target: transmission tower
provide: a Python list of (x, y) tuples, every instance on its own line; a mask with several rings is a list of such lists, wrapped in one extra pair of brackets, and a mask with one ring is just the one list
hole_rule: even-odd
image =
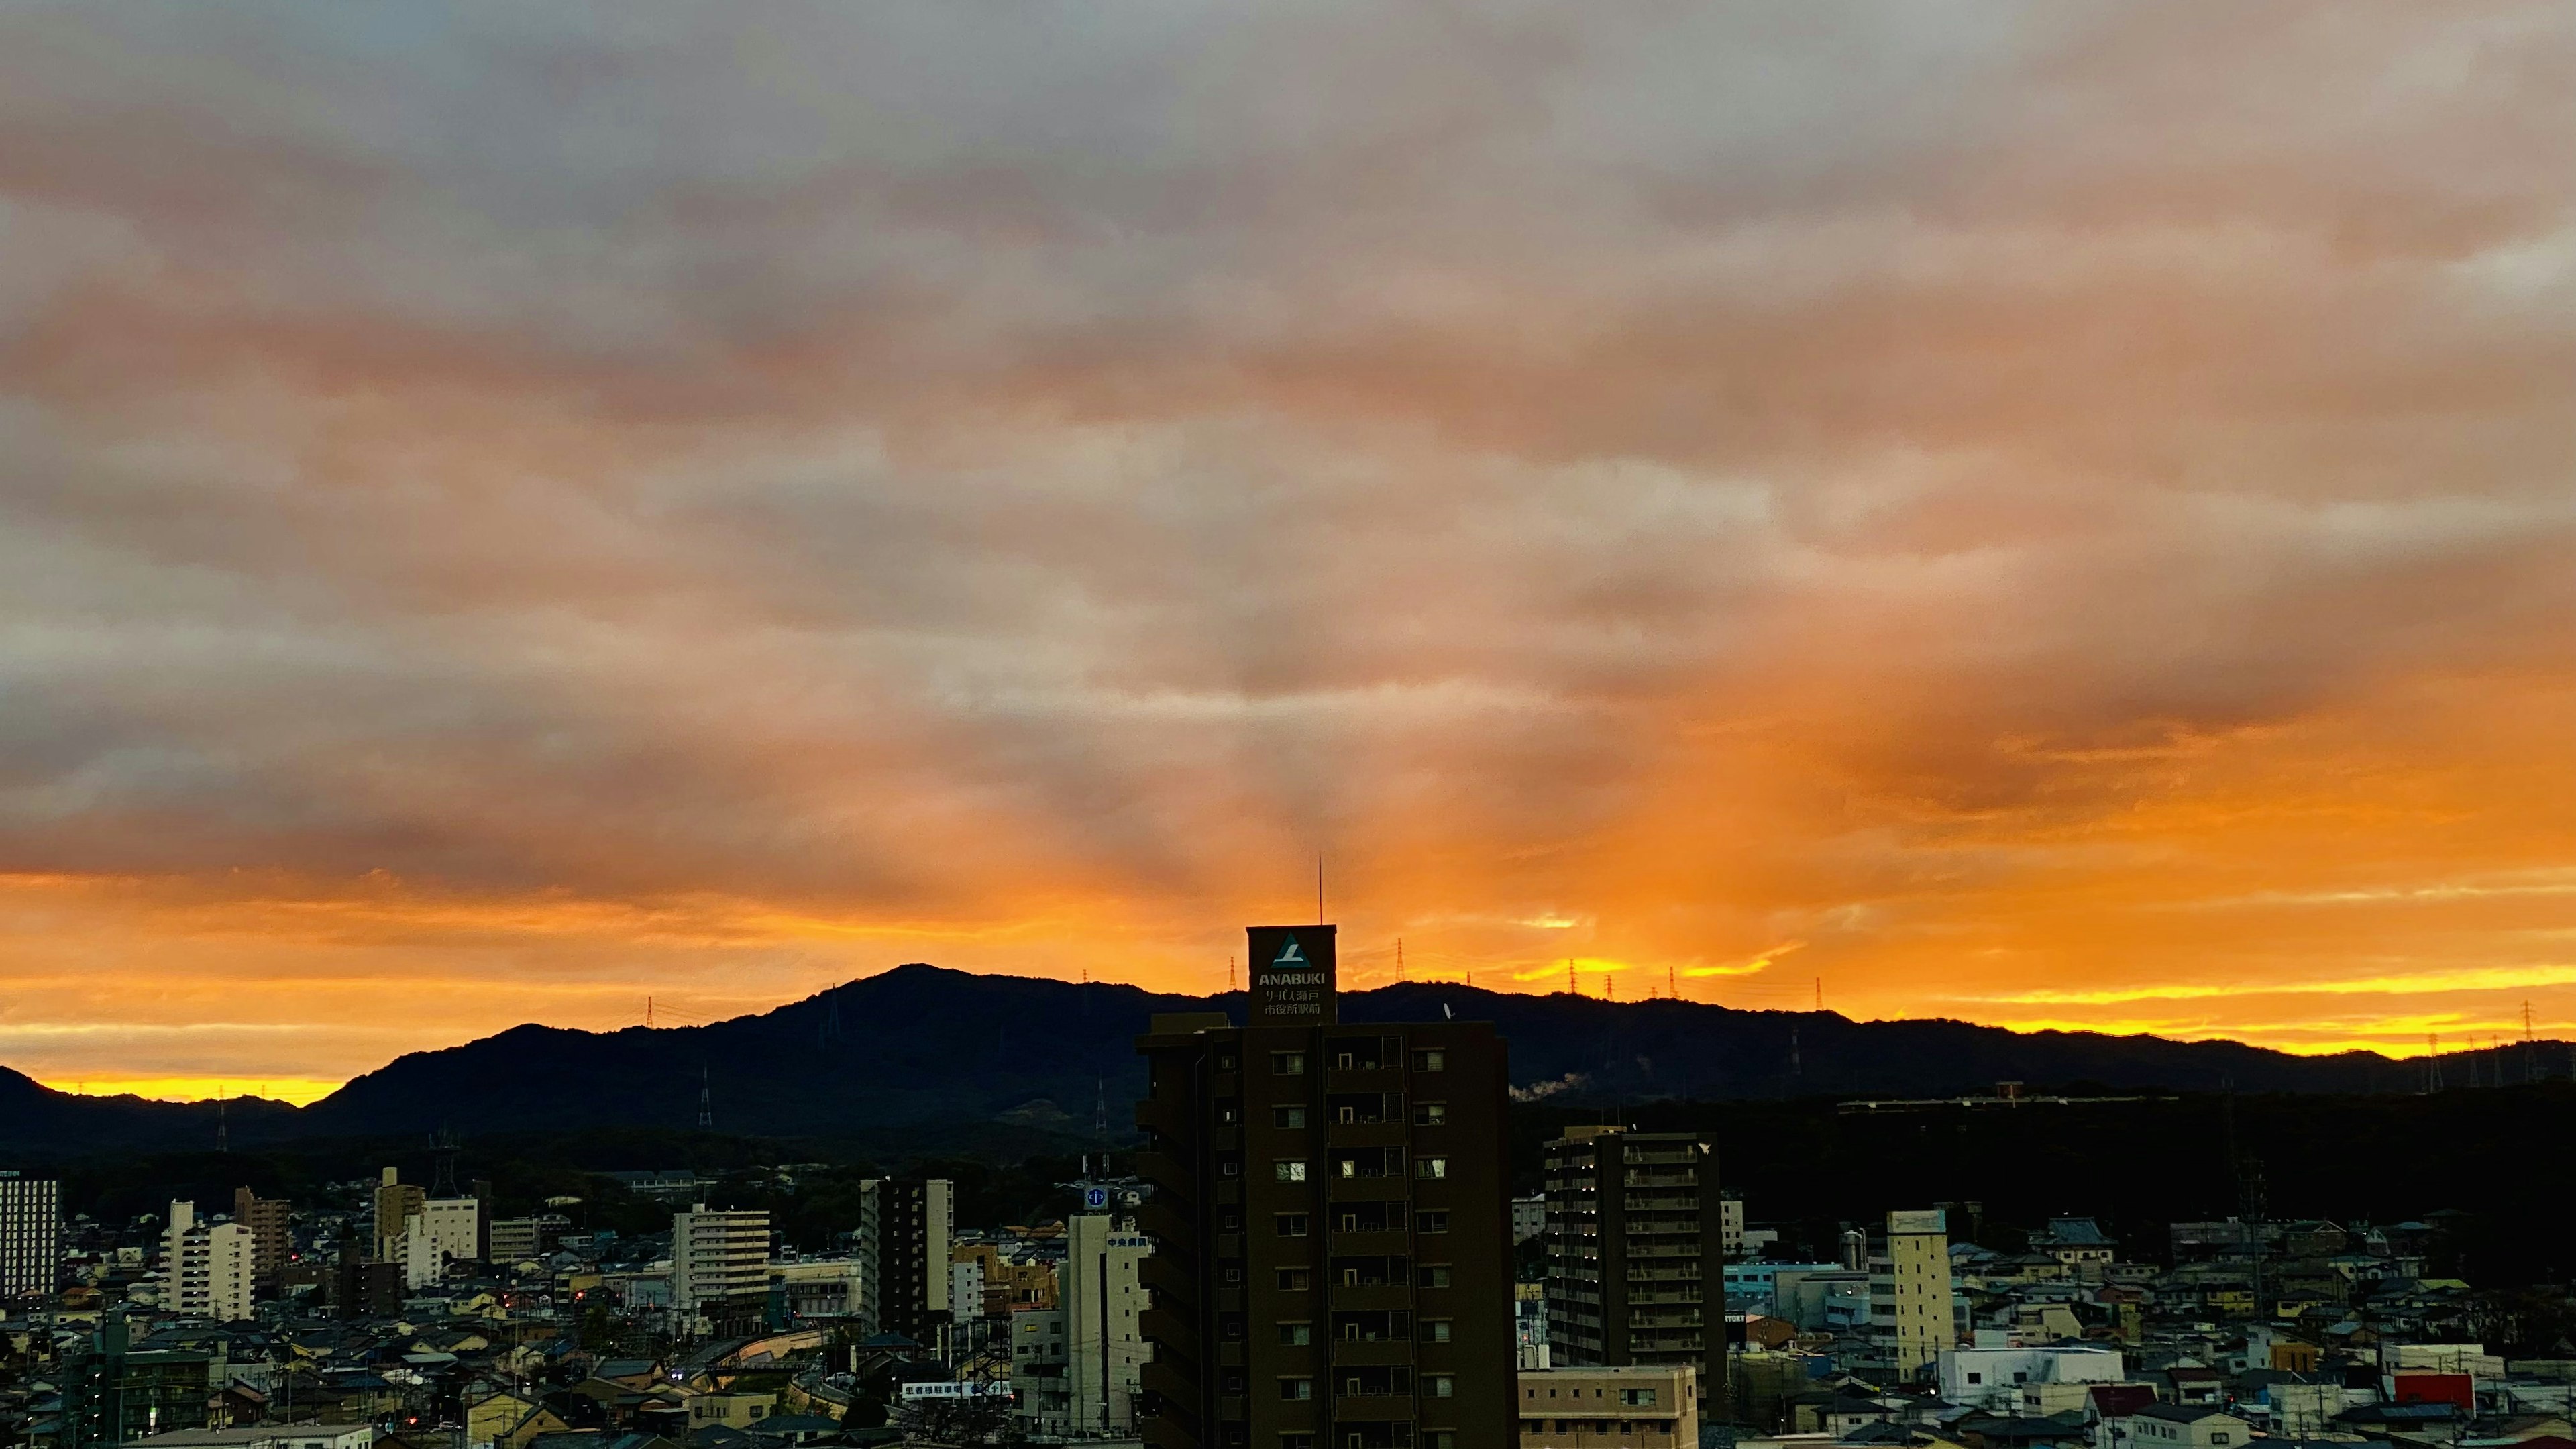
[(2438, 1033), (2427, 1033), (2428, 1048), (2426, 1059), (2425, 1091), (2427, 1095), (2436, 1094), (2443, 1090), (2440, 1062)]
[(701, 1080), (701, 1090), (699, 1094), (696, 1124), (700, 1130), (711, 1130), (713, 1126), (711, 1091), (708, 1067), (702, 1063)]
[(458, 1148), (454, 1134), (443, 1125), (432, 1137), (433, 1181), (429, 1195), (439, 1197), (452, 1197), (457, 1195), (455, 1164)]

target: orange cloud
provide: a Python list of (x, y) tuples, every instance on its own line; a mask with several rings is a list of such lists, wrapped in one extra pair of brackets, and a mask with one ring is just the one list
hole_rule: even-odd
[(1827, 33), (1738, 14), (1373, 14), (1286, 8), (997, 25), (964, 13), (446, 22), (390, 32), (361, 12), (41, 14), (0, 18), (0, 840), (0, 1059), (54, 1082), (315, 1083), (528, 1018), (581, 1026), (748, 1011), (905, 960), (1215, 990), (1246, 921), (1307, 918), (1320, 852), (1353, 981), (1421, 977), (1543, 990), (1635, 980), (1726, 1003), (2230, 1036), (2312, 1051), (2576, 1020), (2576, 793), (2563, 759), (2576, 714), (2566, 87), (2576, 36), (2550, 6), (1886, 15)]

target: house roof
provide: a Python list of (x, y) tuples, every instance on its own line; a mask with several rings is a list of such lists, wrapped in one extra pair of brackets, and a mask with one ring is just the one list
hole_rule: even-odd
[(2181, 1424), (2195, 1423), (2214, 1417), (2234, 1417), (2224, 1409), (2212, 1406), (2182, 1405), (2154, 1403), (2136, 1409), (2131, 1416)]

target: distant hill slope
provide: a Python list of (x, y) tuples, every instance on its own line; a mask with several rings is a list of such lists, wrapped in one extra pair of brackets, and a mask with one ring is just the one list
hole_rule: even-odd
[[(595, 1033), (527, 1025), (453, 1048), (405, 1055), (306, 1108), (237, 1101), (225, 1124), (236, 1147), (303, 1137), (693, 1125), (704, 1080), (719, 1131), (966, 1143), (981, 1129), (1087, 1140), (1102, 1105), (1114, 1137), (1123, 1137), (1143, 1076), (1131, 1042), (1156, 1012), (1242, 1008), (1240, 994), (1210, 999), (908, 965), (767, 1012), (701, 1027)], [(2245, 1092), (2359, 1092), (2412, 1089), (2413, 1069), (2368, 1052), (2304, 1058), (2238, 1044), (2056, 1032), (2024, 1033), (1943, 1020), (1856, 1022), (1828, 1012), (1745, 1011), (1662, 999), (1624, 1003), (1412, 983), (1342, 996), (1345, 1022), (1435, 1019), (1492, 1020), (1510, 1041), (1514, 1084), (1532, 1095), (1575, 1101), (1961, 1094), (2006, 1081), (2198, 1090), (2232, 1084)], [(213, 1145), (216, 1107), (66, 1096), (0, 1068), (0, 1152), (20, 1155)]]

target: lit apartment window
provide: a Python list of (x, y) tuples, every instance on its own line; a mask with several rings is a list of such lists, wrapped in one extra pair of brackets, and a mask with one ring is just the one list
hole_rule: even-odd
[(1413, 1120), (1416, 1126), (1435, 1126), (1445, 1124), (1445, 1103), (1437, 1102), (1422, 1102), (1415, 1105)]
[(1281, 1182), (1303, 1182), (1307, 1180), (1307, 1162), (1301, 1159), (1280, 1159), (1275, 1162), (1275, 1180)]
[(1425, 1072), (1441, 1071), (1445, 1069), (1445, 1052), (1441, 1049), (1423, 1049), (1412, 1052), (1412, 1063), (1414, 1071)]
[(1273, 1074), (1285, 1076), (1303, 1075), (1306, 1070), (1306, 1055), (1301, 1052), (1272, 1052)]
[(1301, 1105), (1282, 1105), (1273, 1108), (1274, 1126), (1280, 1128), (1302, 1128), (1306, 1126), (1306, 1108)]
[(1452, 1329), (1452, 1319), (1425, 1319), (1422, 1324), (1424, 1342), (1444, 1343), (1451, 1341)]
[(1428, 1397), (1445, 1398), (1454, 1396), (1454, 1379), (1450, 1374), (1427, 1375), (1423, 1380), (1424, 1390)]
[(1446, 1156), (1427, 1156), (1416, 1159), (1416, 1176), (1425, 1179), (1446, 1179)]
[(1279, 1380), (1280, 1386), (1280, 1397), (1284, 1400), (1311, 1400), (1314, 1396), (1314, 1385), (1312, 1377), (1284, 1377)]
[(1288, 1346), (1305, 1346), (1312, 1343), (1312, 1324), (1304, 1322), (1282, 1322), (1277, 1325), (1279, 1343)]

